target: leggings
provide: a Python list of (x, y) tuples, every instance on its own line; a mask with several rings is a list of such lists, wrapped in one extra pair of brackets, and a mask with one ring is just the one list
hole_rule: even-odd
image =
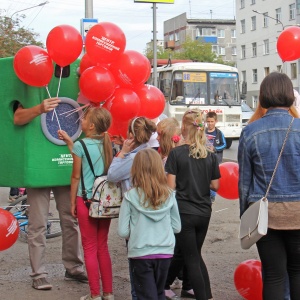
[[(194, 291), (195, 297), (198, 300), (206, 300), (212, 298), (210, 283), (208, 272), (201, 254), (201, 250), (207, 233), (210, 217), (205, 217), (187, 214), (180, 214), (182, 226), (182, 229), (180, 233), (176, 234), (176, 244), (183, 256), (183, 261), (181, 257), (178, 258), (175, 251), (169, 270), (168, 275), (167, 284), (171, 282), (182, 268), (185, 265), (191, 285)], [(166, 284), (165, 289), (169, 288)]]
[(111, 219), (97, 219), (89, 217), (88, 209), (84, 203), (82, 197), (77, 197), (77, 211), (78, 221), (82, 239), (82, 244), (84, 252), (84, 256), (91, 295), (96, 296), (100, 295), (100, 279), (101, 277), (103, 292), (108, 293), (112, 293), (112, 265), (108, 247), (108, 236)]
[(300, 230), (275, 230), (269, 228), (267, 235), (260, 239), (256, 244), (262, 264), (264, 274), (263, 279), (263, 300), (280, 300), (284, 299), (284, 289), (287, 272), (288, 273), (290, 289), (290, 294), (291, 300), (297, 300), (300, 296)]

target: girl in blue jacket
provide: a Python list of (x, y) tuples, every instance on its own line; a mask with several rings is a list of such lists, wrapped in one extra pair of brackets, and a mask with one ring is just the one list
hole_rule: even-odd
[(134, 159), (131, 171), (133, 189), (126, 192), (121, 207), (119, 219), (118, 232), (120, 236), (129, 239), (128, 246), (128, 255), (136, 293), (139, 300), (150, 299), (164, 299), (164, 286), (167, 278), (168, 270), (174, 250), (175, 242), (174, 233), (180, 232), (181, 228), (180, 218), (174, 192), (168, 187), (164, 169), (160, 156), (155, 150), (149, 148), (138, 151)]

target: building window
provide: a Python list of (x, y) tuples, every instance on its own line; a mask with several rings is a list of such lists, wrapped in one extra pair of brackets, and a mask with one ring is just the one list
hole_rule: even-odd
[(245, 31), (245, 19), (240, 21), (241, 23), (241, 33), (245, 33), (246, 29)]
[(297, 67), (296, 63), (291, 63), (291, 79), (296, 79), (297, 77)]
[(196, 30), (196, 35), (199, 36), (216, 36), (216, 32), (215, 28), (199, 28), (199, 26)]
[(282, 65), (277, 65), (276, 69), (278, 70), (276, 71), (281, 73), (282, 69)]
[(225, 47), (219, 47), (219, 55), (225, 55)]
[(231, 29), (231, 38), (236, 38), (236, 30), (235, 29)]
[(294, 2), (293, 4), (289, 5), (289, 18), (290, 20), (294, 20), (295, 18), (295, 7), (296, 9), (295, 4)]
[(217, 33), (218, 35), (217, 34), (218, 38), (224, 38), (225, 36), (225, 30), (223, 29), (218, 29)]
[(170, 34), (169, 37), (169, 41), (173, 41), (174, 39), (174, 34)]
[(252, 69), (252, 83), (257, 83), (257, 69)]
[(237, 55), (237, 51), (235, 46), (234, 45), (231, 49), (231, 53), (233, 56)]
[(251, 0), (251, 5), (254, 5), (256, 2), (256, 0)]
[(242, 45), (241, 48), (241, 59), (245, 59), (246, 57), (246, 50), (245, 45)]
[(252, 16), (254, 17), (251, 17), (251, 30), (256, 30), (256, 16)]
[(212, 45), (212, 52), (216, 54), (218, 54), (218, 46), (216, 45)]
[(254, 108), (252, 109), (257, 108), (258, 98), (258, 97), (259, 96), (255, 95), (253, 96), (252, 97), (252, 108)]
[(264, 75), (265, 77), (270, 74), (270, 68), (269, 67), (265, 67), (264, 70)]
[(263, 27), (268, 27), (269, 18), (268, 17), (268, 13), (264, 13), (263, 16), (264, 17), (263, 22)]
[(177, 32), (175, 32), (175, 41), (179, 41), (179, 33)]
[(252, 43), (252, 57), (256, 57), (257, 55), (257, 43)]
[(264, 40), (263, 43), (264, 43), (263, 48), (263, 53), (264, 55), (268, 55), (269, 53), (269, 40), (267, 39), (268, 40)]
[(245, 0), (240, 0), (240, 7), (241, 9), (245, 8)]
[(281, 15), (281, 8), (279, 8), (275, 10), (276, 16), (276, 21), (277, 25), (279, 23), (281, 23), (282, 16)]

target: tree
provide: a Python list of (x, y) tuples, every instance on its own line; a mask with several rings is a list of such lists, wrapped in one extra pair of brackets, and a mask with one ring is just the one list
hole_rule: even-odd
[[(162, 47), (157, 47), (157, 58), (168, 58), (170, 57), (174, 59), (183, 59), (195, 61), (200, 62), (211, 62), (230, 65), (232, 66), (236, 64), (233, 62), (224, 62), (224, 60), (216, 55), (212, 50), (212, 47), (210, 43), (206, 43), (200, 40), (193, 40), (189, 37), (187, 37), (185, 42), (181, 44), (181, 48), (177, 51), (173, 51), (170, 49), (163, 50), (165, 49)], [(145, 49), (145, 54), (149, 59), (153, 59), (153, 49)]]
[(6, 57), (13, 56), (23, 47), (29, 45), (34, 45), (44, 47), (42, 42), (37, 41), (39, 34), (33, 32), (32, 29), (27, 29), (21, 26), (21, 22), (25, 17), (25, 15), (21, 15), (20, 17), (16, 17), (16, 19), (12, 19), (12, 18), (0, 15), (0, 58)]

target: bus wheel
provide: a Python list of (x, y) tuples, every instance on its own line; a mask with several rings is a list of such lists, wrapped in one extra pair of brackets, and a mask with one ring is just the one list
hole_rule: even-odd
[(232, 139), (230, 139), (226, 138), (226, 149), (229, 149), (231, 147), (232, 143)]

